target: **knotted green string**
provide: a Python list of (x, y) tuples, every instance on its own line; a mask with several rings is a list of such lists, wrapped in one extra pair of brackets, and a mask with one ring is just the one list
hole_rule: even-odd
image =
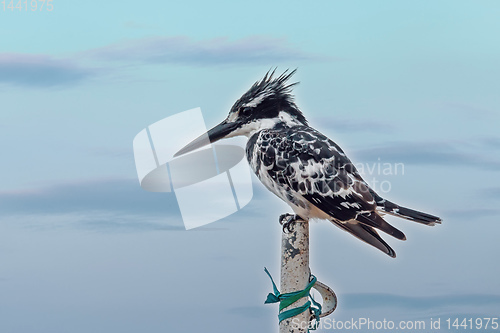
[[(314, 285), (318, 279), (313, 275), (311, 275), (312, 279), (304, 290), (281, 294), (278, 290), (269, 271), (265, 267), (265, 271), (271, 280), (273, 287), (274, 293), (269, 293), (265, 302), (265, 304), (280, 302), (279, 309), (280, 312), (278, 316), (280, 322), (285, 319), (293, 317), (309, 309), (310, 308), (316, 322), (312, 329), (313, 331), (319, 323), (319, 316), (321, 313), (321, 304), (315, 301), (310, 294), (310, 290)], [(282, 312), (280, 311), (304, 297), (308, 297), (310, 299), (302, 306), (291, 309)]]

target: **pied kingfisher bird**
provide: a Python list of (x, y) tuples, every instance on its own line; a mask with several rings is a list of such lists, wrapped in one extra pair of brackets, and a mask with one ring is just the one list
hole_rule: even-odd
[(294, 221), (300, 219), (308, 220), (312, 218), (328, 220), (342, 229), (391, 256), (396, 257), (395, 251), (378, 235), (377, 229), (401, 240), (407, 239), (403, 233), (385, 221), (382, 216), (388, 214), (428, 225), (441, 224), (441, 218), (400, 206), (379, 196), (363, 179), (343, 150), (334, 142), (310, 126), (303, 114), (294, 102), (291, 88), (298, 83), (287, 83), (296, 70), (290, 72), (286, 71), (278, 77), (274, 78), (274, 71), (266, 74), (262, 80), (257, 82), (234, 104), (225, 120), (177, 152), (176, 156), (189, 152), (206, 144), (206, 134), (211, 142), (226, 138), (243, 135), (247, 137), (246, 156), (251, 167), (261, 182), (272, 192), (291, 206), (296, 215), (283, 214), (280, 220), (285, 221), (284, 230)]

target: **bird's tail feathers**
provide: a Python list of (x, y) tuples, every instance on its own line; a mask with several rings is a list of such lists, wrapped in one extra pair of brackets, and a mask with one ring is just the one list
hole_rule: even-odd
[(370, 213), (359, 214), (356, 218), (356, 220), (363, 224), (376, 228), (400, 240), (406, 240), (406, 237), (403, 232), (402, 232), (388, 223), (380, 216), (375, 212), (368, 212)]
[(429, 214), (400, 206), (389, 201), (385, 200), (382, 202), (378, 203), (379, 209), (383, 212), (391, 215), (409, 220), (431, 226), (439, 224), (443, 221), (439, 217)]

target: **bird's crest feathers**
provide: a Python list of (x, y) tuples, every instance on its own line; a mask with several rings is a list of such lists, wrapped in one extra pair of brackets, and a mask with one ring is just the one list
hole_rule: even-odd
[(306, 126), (307, 122), (299, 108), (295, 105), (292, 93), (292, 88), (299, 82), (288, 83), (288, 80), (296, 73), (296, 69), (292, 70), (287, 70), (277, 77), (274, 76), (276, 69), (269, 70), (261, 80), (254, 83), (250, 89), (238, 99), (231, 109), (230, 114), (244, 110), (253, 117), (263, 118), (276, 116), (277, 112), (284, 111), (288, 113)]

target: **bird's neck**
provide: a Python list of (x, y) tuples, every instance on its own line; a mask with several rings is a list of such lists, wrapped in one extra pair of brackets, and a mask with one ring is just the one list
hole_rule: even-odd
[(255, 134), (263, 130), (278, 129), (286, 127), (290, 127), (301, 126), (305, 125), (289, 114), (283, 111), (280, 111), (277, 117), (272, 118), (258, 119), (246, 125), (245, 133), (241, 133), (249, 138)]
[(303, 123), (295, 117), (291, 115), (288, 112), (280, 111), (277, 118), (278, 120), (276, 124), (277, 125), (289, 127), (300, 126), (306, 125), (307, 124)]

